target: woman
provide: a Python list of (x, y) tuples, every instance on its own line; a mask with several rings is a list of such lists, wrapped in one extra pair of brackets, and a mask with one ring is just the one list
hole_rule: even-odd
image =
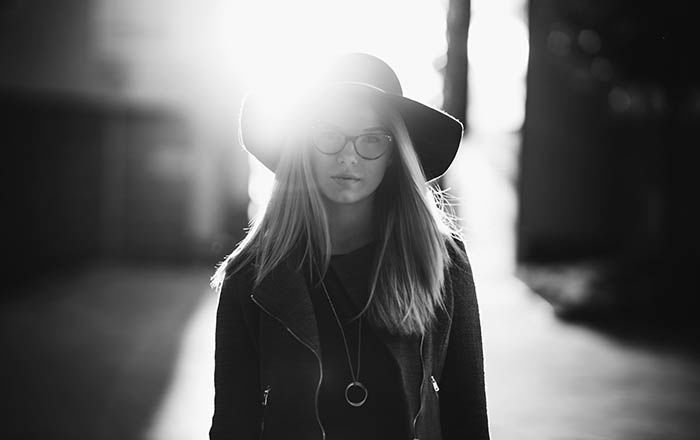
[(381, 60), (365, 53), (339, 56), (299, 106), (293, 108), (286, 130), (260, 124), (267, 109), (262, 98), (250, 94), (241, 109), (240, 136), (246, 150), (275, 172), (275, 184), (269, 202), (242, 242), (218, 267), (211, 284), (220, 293), (216, 326), (215, 407), (210, 433), (210, 439), (452, 439), (489, 439), (485, 396), (480, 322), (471, 269), (453, 217), (444, 210), (443, 195), (427, 184), (445, 172), (455, 156), (462, 134), (462, 125), (451, 116), (402, 96), (402, 88), (393, 70)]

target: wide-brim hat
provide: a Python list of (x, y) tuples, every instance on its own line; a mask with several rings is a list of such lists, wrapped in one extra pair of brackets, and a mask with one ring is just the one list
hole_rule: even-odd
[[(359, 90), (386, 105), (396, 110), (403, 119), (428, 181), (441, 177), (447, 170), (455, 157), (462, 138), (464, 128), (460, 121), (447, 113), (404, 96), (400, 82), (394, 70), (386, 63), (377, 57), (363, 53), (351, 53), (337, 57), (328, 67), (320, 79), (316, 88), (307, 92), (307, 97), (331, 90), (348, 89)], [(270, 170), (274, 172), (279, 162), (281, 151), (285, 144), (283, 140), (286, 134), (279, 128), (285, 125), (278, 123), (280, 118), (293, 117), (300, 113), (285, 103), (276, 102), (274, 97), (267, 93), (258, 91), (250, 93), (245, 97), (240, 111), (239, 128), (239, 140), (244, 148)], [(307, 102), (311, 100), (302, 98), (298, 102)]]

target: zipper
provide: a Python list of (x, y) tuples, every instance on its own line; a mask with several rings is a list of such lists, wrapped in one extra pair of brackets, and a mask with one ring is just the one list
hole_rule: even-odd
[(326, 436), (325, 430), (321, 422), (318, 407), (319, 393), (323, 378), (323, 371), (321, 358), (315, 350), (300, 338), (288, 327), (284, 323), (281, 319), (274, 315), (258, 302), (252, 294), (250, 294), (251, 300), (270, 316), (280, 322), (291, 335), (311, 351), (318, 359), (320, 375), (315, 394), (315, 410), (317, 421), (322, 433), (322, 439), (325, 440)]
[(260, 439), (263, 439), (262, 438), (264, 431), (265, 421), (266, 409), (268, 401), (269, 394), (272, 387), (268, 384), (265, 389), (263, 393), (263, 397), (262, 401), (263, 411), (261, 423)]
[(430, 378), (435, 392), (439, 399), (439, 393), (438, 395), (439, 389), (439, 387), (437, 382), (433, 375), (431, 375)]
[(264, 395), (262, 404), (264, 405), (262, 406), (266, 406), (268, 401), (268, 397), (270, 392), (271, 387), (269, 384), (264, 391)]
[(425, 377), (423, 357), (423, 349), (424, 333), (421, 338), (420, 350), (421, 368), (422, 375), (421, 375), (420, 398), (420, 404), (419, 409), (416, 414), (413, 420), (413, 434), (414, 440), (418, 440), (416, 432), (416, 423), (419, 416), (422, 410), (423, 404), (423, 400), (422, 396), (423, 390), (423, 385)]

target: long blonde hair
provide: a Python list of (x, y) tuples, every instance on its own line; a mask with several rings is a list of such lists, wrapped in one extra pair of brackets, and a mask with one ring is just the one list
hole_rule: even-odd
[[(371, 278), (369, 299), (359, 315), (366, 313), (371, 323), (392, 333), (407, 335), (421, 334), (427, 331), (436, 315), (436, 307), (446, 309), (443, 294), (446, 270), (453, 262), (448, 246), (454, 250), (456, 255), (466, 261), (466, 255), (452, 238), (463, 239), (447, 193), (435, 185), (425, 183), (425, 175), (404, 122), (398, 113), (389, 108), (381, 108), (394, 138), (399, 160), (393, 160), (375, 194), (375, 222), (379, 238)], [(324, 205), (313, 176), (303, 135), (291, 135), (281, 155), (271, 195), (264, 209), (251, 223), (247, 235), (225, 259), (219, 263), (211, 280), (211, 287), (219, 293), (225, 279), (249, 263), (254, 263), (255, 285), (296, 250), (303, 250), (303, 257), (299, 259), (297, 269), (314, 266), (323, 275), (330, 265), (331, 249), (330, 234)]]

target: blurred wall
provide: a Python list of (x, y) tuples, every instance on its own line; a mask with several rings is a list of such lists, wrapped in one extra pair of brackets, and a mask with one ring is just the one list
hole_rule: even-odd
[(59, 2), (46, 2), (38, 0), (10, 0), (0, 3), (0, 83), (5, 87), (61, 92), (104, 97), (116, 97), (123, 77), (118, 65), (101, 56), (97, 49), (93, 16), (94, 2), (90, 0), (67, 0)]
[[(603, 261), (625, 269), (619, 281), (630, 290), (641, 289), (626, 301), (646, 301), (654, 295), (651, 305), (672, 305), (675, 300), (691, 301), (691, 296), (672, 289), (672, 266), (671, 233), (678, 228), (672, 216), (674, 192), (671, 186), (671, 166), (674, 151), (689, 144), (700, 145), (697, 129), (700, 124), (700, 75), (690, 62), (696, 39), (685, 38), (681, 21), (672, 6), (648, 1), (631, 3), (623, 1), (596, 3), (574, 1), (532, 0), (529, 11), (531, 48), (527, 88), (527, 108), (519, 185), (521, 199), (518, 228), (518, 258), (522, 263), (551, 262)], [(699, 243), (696, 232), (687, 235), (686, 247), (696, 254)], [(607, 294), (618, 295), (625, 287), (617, 285)]]
[(3, 141), (7, 166), (2, 178), (7, 197), (7, 240), (11, 257), (5, 267), (12, 277), (20, 278), (106, 258), (183, 260), (193, 255), (193, 242), (189, 235), (190, 199), (189, 177), (184, 164), (188, 155), (188, 136), (179, 119), (166, 111), (91, 100), (70, 95), (9, 91), (4, 89), (0, 94), (0, 116), (4, 122)]
[[(78, 0), (43, 2), (30, 0), (4, 2), (0, 6), (0, 115), (3, 127), (2, 142), (7, 157), (1, 181), (6, 189), (6, 240), (12, 257), (4, 267), (9, 279), (18, 282), (104, 260), (151, 262), (193, 261), (201, 258), (211, 263), (233, 245), (246, 222), (246, 189), (247, 165), (243, 151), (233, 154), (232, 116), (220, 115), (224, 128), (216, 125), (209, 116), (216, 108), (196, 100), (197, 90), (190, 90), (165, 56), (146, 60), (130, 49), (147, 45), (155, 54), (157, 46), (168, 47), (164, 36), (148, 29), (157, 29), (162, 9), (149, 8), (149, 15), (119, 14), (118, 3), (109, 8), (110, 27), (105, 27), (105, 5), (102, 1)], [(192, 97), (193, 104), (175, 93), (180, 90)], [(143, 70), (150, 73), (148, 84), (139, 76)], [(234, 95), (229, 105), (236, 108), (239, 96)], [(169, 84), (152, 78), (172, 78)], [(130, 2), (127, 9), (133, 12), (135, 5)], [(126, 17), (139, 17), (137, 22)]]

